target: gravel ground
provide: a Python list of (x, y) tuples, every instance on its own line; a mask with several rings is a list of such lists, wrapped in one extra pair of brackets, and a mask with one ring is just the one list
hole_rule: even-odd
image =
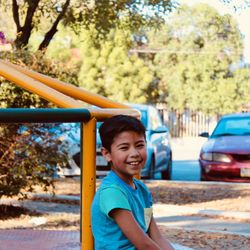
[[(187, 182), (181, 182), (154, 180), (144, 180), (145, 183), (149, 188), (153, 196), (154, 203), (161, 203), (179, 205), (185, 205), (193, 207), (201, 207), (205, 209), (209, 209), (233, 211), (250, 212), (250, 184), (239, 183), (226, 183), (204, 182), (197, 183)], [(61, 195), (79, 195), (80, 189), (80, 185), (79, 180), (69, 179), (62, 179), (55, 182), (56, 190), (56, 194)], [(97, 180), (97, 187), (101, 181)]]
[(178, 229), (174, 229), (160, 226), (161, 231), (170, 241), (186, 246), (190, 247), (196, 250), (249, 250), (250, 242), (250, 238), (248, 237), (237, 235), (228, 234), (210, 233), (206, 233), (198, 231), (190, 231)]

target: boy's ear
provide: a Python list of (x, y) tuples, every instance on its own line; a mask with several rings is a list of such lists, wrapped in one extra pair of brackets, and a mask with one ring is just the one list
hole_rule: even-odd
[(110, 153), (106, 148), (102, 147), (101, 150), (101, 152), (103, 156), (107, 161), (108, 162), (112, 161), (111, 160), (111, 156)]

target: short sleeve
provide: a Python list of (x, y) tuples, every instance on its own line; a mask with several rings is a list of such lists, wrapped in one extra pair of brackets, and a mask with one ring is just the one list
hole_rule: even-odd
[(103, 213), (108, 216), (109, 216), (110, 211), (117, 208), (129, 210), (131, 210), (126, 194), (116, 187), (107, 187), (100, 191), (100, 208)]

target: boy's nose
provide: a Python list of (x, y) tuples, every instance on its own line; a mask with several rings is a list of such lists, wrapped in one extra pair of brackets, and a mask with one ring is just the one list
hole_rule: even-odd
[(139, 151), (135, 148), (131, 148), (131, 152), (130, 153), (132, 156), (136, 156), (140, 155)]

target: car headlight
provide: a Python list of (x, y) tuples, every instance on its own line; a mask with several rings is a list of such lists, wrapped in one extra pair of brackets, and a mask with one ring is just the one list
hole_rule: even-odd
[(228, 155), (221, 153), (203, 153), (202, 152), (201, 157), (202, 160), (213, 161), (228, 163), (232, 162), (231, 161), (231, 159)]

